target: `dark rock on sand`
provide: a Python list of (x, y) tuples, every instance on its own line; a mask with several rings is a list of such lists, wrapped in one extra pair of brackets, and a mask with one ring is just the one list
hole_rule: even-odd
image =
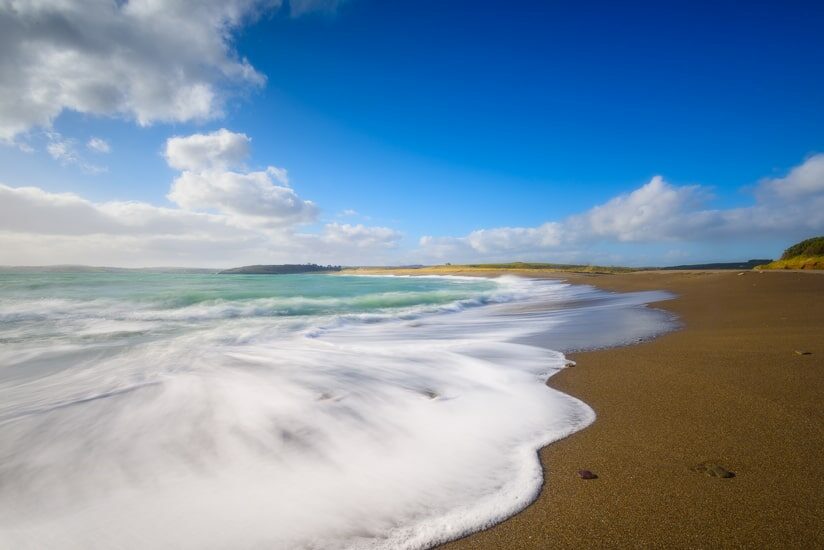
[(692, 469), (697, 472), (711, 477), (724, 478), (730, 478), (735, 477), (735, 473), (728, 470), (722, 466), (711, 462), (707, 462), (696, 465)]
[(598, 479), (598, 477), (596, 474), (589, 470), (579, 470), (577, 473), (578, 477), (585, 480)]

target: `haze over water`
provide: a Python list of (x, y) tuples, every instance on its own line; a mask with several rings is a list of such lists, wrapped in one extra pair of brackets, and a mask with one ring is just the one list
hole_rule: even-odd
[(31, 273), (0, 276), (0, 548), (421, 548), (494, 523), (526, 506), (539, 491), (542, 477), (535, 449), (588, 425), (595, 417), (588, 405), (545, 386), (544, 381), (568, 363), (560, 351), (615, 344), (655, 335), (671, 326), (668, 316), (643, 304), (666, 297), (662, 293), (612, 294), (555, 281), (515, 279), (364, 277), (317, 275), (255, 276)]

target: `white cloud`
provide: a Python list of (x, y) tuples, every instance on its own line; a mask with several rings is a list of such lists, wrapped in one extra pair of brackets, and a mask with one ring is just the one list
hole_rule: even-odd
[[(657, 177), (632, 192), (613, 198), (582, 213), (534, 227), (505, 227), (480, 229), (463, 236), (421, 237), (417, 251), (401, 250), (401, 233), (388, 227), (370, 227), (359, 224), (329, 223), (313, 234), (303, 225), (317, 219), (317, 207), (284, 183), (285, 173), (282, 169), (247, 171), (226, 166), (240, 166), (246, 158), (219, 146), (211, 150), (217, 158), (189, 154), (179, 165), (197, 169), (183, 170), (174, 181), (169, 196), (179, 207), (161, 207), (142, 202), (118, 201), (97, 203), (73, 194), (51, 193), (38, 188), (0, 186), (0, 264), (78, 263), (116, 265), (213, 265), (217, 267), (255, 263), (289, 263), (310, 261), (349, 265), (441, 260), (446, 261), (550, 260), (563, 262), (656, 263), (669, 259), (687, 260), (695, 249), (723, 243), (735, 243), (729, 250), (738, 251), (742, 243), (770, 239), (788, 242), (824, 232), (824, 174), (821, 155), (810, 157), (783, 177), (761, 180), (749, 206), (727, 209), (710, 209), (711, 194), (702, 186), (676, 186)], [(248, 137), (224, 131), (224, 141), (248, 144)]]
[(287, 169), (273, 166), (269, 166), (266, 171), (279, 182), (284, 185), (289, 186), (289, 178)]
[(89, 139), (86, 145), (87, 148), (94, 152), (103, 154), (107, 154), (112, 150), (108, 142), (100, 138), (94, 137)]
[(559, 224), (551, 222), (535, 228), (526, 228), (510, 227), (476, 230), (469, 234), (466, 238), (467, 243), (474, 249), (482, 253), (498, 250), (518, 250), (527, 249), (535, 246), (550, 247), (558, 245), (562, 237)]
[(138, 266), (162, 265), (223, 267), (260, 263), (276, 263), (315, 262), (351, 265), (386, 260), (385, 252), (395, 246), (400, 235), (391, 229), (376, 227), (327, 225), (320, 234), (296, 233), (292, 227), (265, 228), (237, 225), (231, 215), (196, 212), (175, 208), (164, 208), (141, 202), (114, 202), (96, 203), (73, 194), (58, 194), (31, 187), (15, 188), (0, 184), (0, 265), (39, 265), (69, 263), (100, 265)]
[(324, 242), (334, 245), (353, 245), (359, 248), (395, 248), (402, 236), (400, 232), (386, 227), (357, 225), (333, 223), (325, 225), (325, 230), (321, 237)]
[(301, 199), (292, 188), (276, 184), (272, 170), (243, 173), (227, 171), (183, 172), (174, 182), (168, 198), (187, 210), (208, 210), (213, 209), (236, 217), (240, 223), (246, 222), (273, 226), (312, 222), (317, 214), (317, 208), (312, 202)]
[(173, 146), (165, 153), (170, 163), (187, 168), (173, 182), (169, 196), (180, 208), (168, 208), (135, 201), (94, 202), (71, 193), (51, 193), (35, 187), (11, 187), (0, 183), (0, 264), (32, 264), (79, 263), (105, 265), (212, 265), (217, 267), (255, 263), (288, 263), (312, 261), (324, 263), (355, 264), (381, 260), (386, 252), (396, 247), (401, 235), (390, 228), (328, 223), (319, 233), (297, 232), (296, 228), (315, 220), (318, 208), (312, 202), (301, 198), (287, 184), (287, 174), (284, 169), (272, 167), (262, 171), (233, 171), (226, 167), (240, 165), (248, 152), (249, 137), (222, 130), (211, 134), (200, 134), (168, 140)]
[(240, 167), (249, 155), (251, 139), (246, 134), (232, 132), (223, 128), (208, 134), (196, 134), (184, 137), (178, 136), (170, 138), (166, 141), (165, 158), (170, 166), (179, 170), (186, 170), (199, 171), (234, 168)]
[(629, 245), (682, 242), (689, 243), (712, 243), (750, 240), (754, 237), (791, 240), (824, 232), (824, 155), (815, 155), (791, 170), (786, 177), (762, 180), (756, 190), (754, 203), (749, 206), (724, 210), (706, 208), (711, 198), (709, 190), (700, 186), (677, 186), (667, 183), (659, 175), (632, 192), (614, 198), (583, 213), (536, 227), (507, 227), (477, 230), (460, 237), (441, 237), (425, 236), (420, 239), (420, 251), (425, 258), (470, 261), (547, 257), (555, 259), (580, 257), (582, 252), (600, 244)]
[(50, 142), (47, 146), (47, 151), (55, 160), (70, 161), (74, 161), (74, 154), (71, 146), (69, 142), (62, 140), (56, 140)]
[(301, 199), (293, 189), (288, 186), (288, 175), (286, 169), (270, 166), (264, 171), (239, 172), (229, 169), (241, 166), (249, 154), (250, 138), (244, 134), (221, 129), (212, 133), (170, 138), (166, 144), (165, 156), (170, 166), (184, 171), (173, 182), (168, 198), (183, 208), (189, 210), (215, 210), (231, 216), (236, 223), (243, 225), (281, 226), (313, 222), (317, 214), (317, 208), (312, 202)]
[(700, 225), (701, 220), (694, 219), (695, 224), (683, 217), (684, 212), (694, 213), (708, 198), (708, 193), (697, 186), (686, 186), (676, 187), (665, 182), (661, 176), (655, 176), (646, 184), (628, 194), (616, 197), (602, 205), (596, 206), (582, 215), (572, 217), (566, 221), (563, 228), (559, 227), (555, 245), (562, 239), (587, 239), (600, 238), (628, 242), (637, 242), (650, 241), (680, 237), (685, 226)]
[(763, 200), (770, 200), (771, 195), (786, 201), (799, 200), (807, 196), (815, 196), (824, 194), (824, 154), (819, 154), (810, 157), (802, 164), (794, 168), (784, 178), (765, 179), (759, 184), (758, 192)]
[(169, 234), (184, 233), (198, 234), (211, 233), (218, 230), (220, 234), (233, 230), (224, 217), (181, 210), (156, 207), (140, 202), (118, 202), (94, 203), (71, 193), (50, 193), (34, 187), (15, 188), (0, 184), (0, 231), (62, 236), (100, 234), (119, 235)]
[(73, 165), (78, 167), (85, 172), (91, 174), (98, 174), (106, 171), (105, 167), (99, 166), (88, 162), (77, 152), (75, 140), (66, 138), (56, 132), (47, 132), (48, 141), (46, 149), (50, 156), (64, 165)]
[[(191, 121), (211, 119), (221, 115), (227, 96), (237, 89), (262, 86), (267, 79), (235, 51), (233, 41), (236, 31), (266, 10), (279, 8), (282, 0), (131, 0), (127, 2), (108, 0), (88, 0), (80, 2), (62, 0), (0, 0), (0, 117), (0, 141), (12, 142), (17, 135), (35, 127), (49, 128), (53, 120), (64, 110), (107, 116), (123, 116), (145, 126), (160, 121)], [(297, 15), (314, 10), (334, 9), (336, 2), (303, 0), (292, 4), (292, 14)]]

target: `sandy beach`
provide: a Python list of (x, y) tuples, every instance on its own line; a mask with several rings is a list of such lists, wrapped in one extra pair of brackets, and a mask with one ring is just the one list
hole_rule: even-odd
[[(682, 328), (651, 341), (631, 346), (569, 355), (578, 365), (554, 376), (548, 384), (589, 404), (598, 414), (593, 426), (540, 450), (546, 484), (538, 499), (524, 511), (494, 527), (441, 547), (449, 550), (488, 548), (732, 548), (824, 548), (824, 454), (824, 276), (820, 273), (764, 272), (659, 271), (601, 275), (520, 273), (524, 275), (556, 277), (613, 291), (669, 290), (678, 297), (655, 305), (679, 315)], [(735, 473), (734, 478), (722, 479), (694, 471), (694, 466), (709, 461)], [(597, 473), (598, 480), (580, 480), (575, 473), (583, 468)]]
[[(540, 451), (546, 484), (538, 500), (518, 515), (494, 527), (444, 546), (449, 549), (510, 548), (676, 547), (681, 548), (749, 547), (754, 548), (811, 548), (824, 546), (824, 484), (819, 473), (824, 469), (824, 307), (824, 275), (808, 273), (648, 272), (613, 275), (563, 275), (569, 282), (590, 284), (612, 291), (663, 289), (679, 294), (676, 299), (656, 305), (679, 315), (684, 328), (647, 343), (621, 348), (570, 355), (579, 364), (552, 377), (550, 385), (585, 401), (597, 411), (597, 421), (585, 430)], [(718, 479), (692, 470), (692, 466), (710, 460), (735, 473), (734, 479)], [(594, 471), (600, 478), (586, 481), (575, 476), (583, 468)]]

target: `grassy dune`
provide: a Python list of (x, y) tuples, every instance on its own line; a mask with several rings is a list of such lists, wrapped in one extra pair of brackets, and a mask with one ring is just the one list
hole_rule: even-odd
[(756, 269), (773, 270), (824, 270), (824, 255), (818, 256), (797, 256), (787, 259), (781, 259), (762, 266), (757, 267)]
[(824, 236), (820, 236), (804, 240), (787, 248), (784, 252), (779, 260), (769, 263), (756, 269), (787, 269), (820, 270), (824, 269)]

